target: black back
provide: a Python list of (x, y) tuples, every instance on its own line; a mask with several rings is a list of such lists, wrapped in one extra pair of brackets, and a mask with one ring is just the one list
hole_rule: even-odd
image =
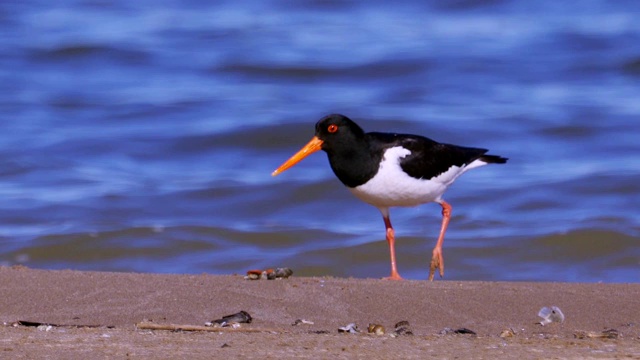
[(385, 149), (390, 147), (401, 146), (411, 151), (411, 153), (400, 160), (400, 164), (403, 171), (415, 178), (422, 179), (431, 179), (447, 171), (453, 166), (462, 167), (479, 158), (488, 151), (487, 149), (464, 147), (441, 143), (419, 135), (402, 134), (370, 133), (369, 136), (379, 142)]

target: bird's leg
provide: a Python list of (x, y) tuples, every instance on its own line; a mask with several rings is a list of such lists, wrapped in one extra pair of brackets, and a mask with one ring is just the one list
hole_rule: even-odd
[(399, 274), (397, 270), (396, 264), (395, 247), (395, 240), (394, 231), (391, 224), (390, 219), (388, 215), (383, 214), (383, 217), (386, 229), (386, 238), (389, 246), (391, 262), (391, 275), (384, 279), (395, 280), (402, 280), (402, 278)]
[(436, 245), (433, 250), (432, 259), (430, 265), (429, 280), (433, 281), (435, 270), (439, 269), (440, 278), (444, 276), (444, 262), (442, 254), (442, 248), (444, 237), (446, 231), (450, 220), (452, 207), (448, 203), (441, 199), (440, 203), (442, 207), (442, 214), (443, 216), (441, 228), (438, 240)]

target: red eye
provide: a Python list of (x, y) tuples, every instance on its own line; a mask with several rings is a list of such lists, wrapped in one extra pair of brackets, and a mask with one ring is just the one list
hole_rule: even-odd
[(334, 124), (330, 124), (332, 125), (329, 125), (327, 129), (329, 133), (333, 133), (337, 132), (338, 128), (338, 126)]

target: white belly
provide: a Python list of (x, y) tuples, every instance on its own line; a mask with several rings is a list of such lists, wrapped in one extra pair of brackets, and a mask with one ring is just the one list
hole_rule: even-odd
[(400, 159), (410, 154), (410, 150), (400, 147), (386, 149), (377, 174), (365, 184), (349, 189), (354, 195), (363, 201), (378, 207), (409, 206), (416, 206), (424, 203), (442, 200), (441, 196), (457, 177), (469, 168), (486, 164), (478, 160), (479, 163), (473, 162), (467, 166), (461, 167), (453, 166), (443, 174), (431, 179), (417, 179), (410, 176), (403, 171), (399, 163)]

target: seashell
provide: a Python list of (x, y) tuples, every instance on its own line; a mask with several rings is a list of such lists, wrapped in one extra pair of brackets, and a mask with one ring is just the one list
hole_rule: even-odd
[(550, 323), (555, 322), (561, 323), (564, 321), (565, 317), (561, 310), (556, 306), (549, 307), (544, 307), (539, 311), (538, 316), (544, 319), (539, 323), (543, 326)]
[(312, 325), (315, 323), (313, 322), (308, 320), (302, 319), (296, 319), (292, 325), (293, 326), (299, 325), (301, 324), (305, 324)]
[(289, 268), (285, 268), (287, 267), (283, 268), (276, 268), (275, 271), (275, 275), (277, 279), (285, 279), (290, 277), (293, 273), (293, 271)]
[(358, 332), (359, 332), (357, 325), (355, 323), (351, 323), (347, 325), (342, 327), (340, 327), (338, 328), (338, 332), (343, 333), (350, 333), (354, 334)]
[(261, 278), (263, 271), (261, 270), (249, 270), (244, 278), (247, 280), (258, 280)]
[(385, 333), (385, 329), (382, 325), (370, 323), (368, 327), (368, 333), (372, 333), (376, 335), (384, 335)]
[(410, 325), (408, 321), (404, 320), (399, 322), (395, 324), (394, 329), (395, 327), (395, 332), (394, 330), (395, 335), (413, 335), (413, 333), (410, 328)]
[(240, 312), (222, 317), (221, 319), (213, 320), (211, 322), (205, 323), (206, 326), (221, 327), (227, 327), (229, 326), (238, 327), (238, 324), (243, 323), (252, 323), (252, 318), (250, 314), (245, 311), (240, 311)]
[(264, 271), (263, 270), (262, 277), (263, 279), (272, 280), (276, 279), (276, 274), (274, 270), (272, 269), (268, 269)]
[(509, 328), (502, 331), (499, 336), (504, 339), (505, 338), (511, 337), (515, 336), (515, 333), (513, 329)]
[(37, 328), (38, 331), (43, 331), (47, 332), (53, 329), (53, 326), (47, 324), (44, 324), (37, 326)]

